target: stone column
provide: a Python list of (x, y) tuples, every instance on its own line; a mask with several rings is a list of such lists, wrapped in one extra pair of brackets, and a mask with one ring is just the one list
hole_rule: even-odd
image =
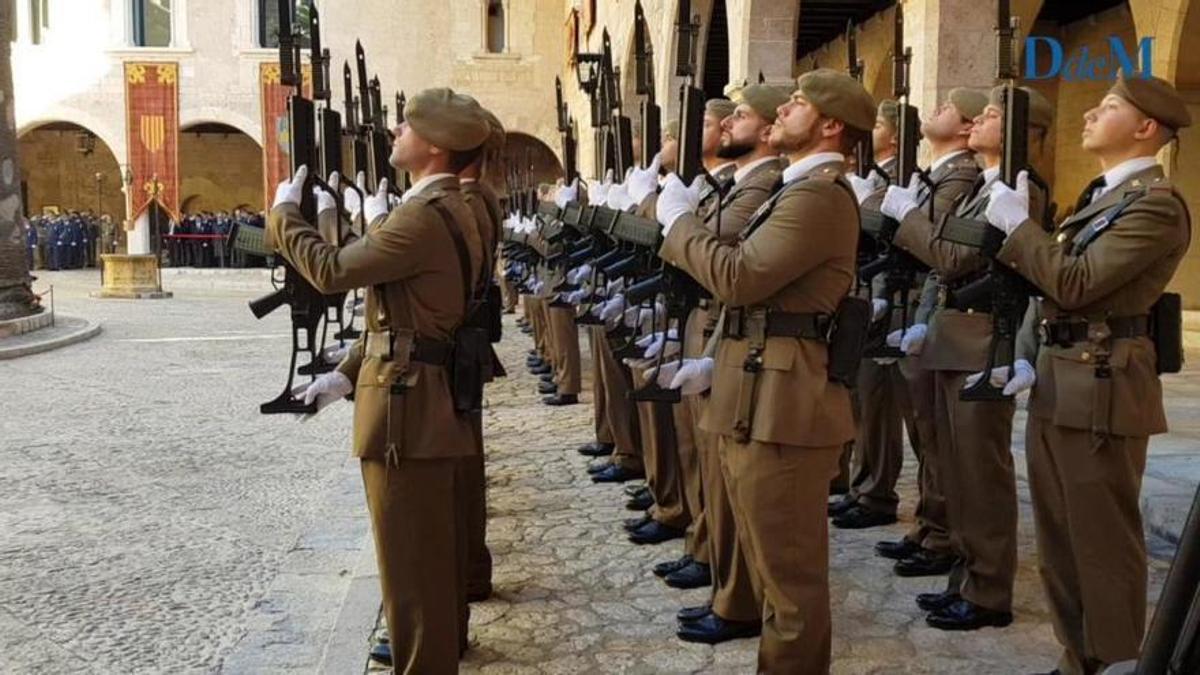
[(144, 212), (137, 217), (133, 231), (128, 233), (127, 240), (127, 249), (129, 254), (149, 254), (153, 252), (151, 241), (150, 225), (148, 212)]
[(801, 3), (794, 0), (726, 0), (726, 4), (730, 35), (730, 79), (734, 82), (756, 82), (760, 70), (768, 83), (783, 85), (793, 83), (793, 64), (798, 14)]

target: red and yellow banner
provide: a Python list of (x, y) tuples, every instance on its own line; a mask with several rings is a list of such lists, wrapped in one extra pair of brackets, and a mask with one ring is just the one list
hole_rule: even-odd
[[(264, 187), (264, 211), (269, 211), (277, 185), (290, 175), (290, 138), (287, 100), (294, 92), (294, 87), (282, 84), (280, 63), (260, 63), (260, 85), (263, 135)], [(304, 96), (311, 96), (311, 64), (306, 64), (302, 67), (303, 87)]]
[(178, 218), (179, 202), (179, 164), (178, 157), (179, 123), (178, 63), (125, 63), (125, 79), (127, 116), (127, 144), (129, 155), (129, 166), (133, 181), (130, 187), (131, 212), (130, 220), (136, 219), (154, 200), (174, 218)]

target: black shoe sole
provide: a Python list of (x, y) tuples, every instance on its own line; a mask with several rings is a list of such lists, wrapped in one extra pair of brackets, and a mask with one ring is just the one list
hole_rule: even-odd
[(1002, 628), (1009, 626), (1013, 622), (1013, 618), (1010, 614), (1008, 617), (997, 617), (989, 621), (966, 623), (943, 622), (931, 614), (932, 615), (926, 617), (926, 623), (931, 627), (939, 630), (948, 631), (955, 631), (959, 632), (976, 630), (989, 627)]
[(711, 586), (711, 577), (700, 580), (687, 579), (686, 581), (672, 580), (669, 575), (663, 580), (667, 585), (673, 588), (684, 590)]
[(761, 629), (731, 632), (717, 636), (706, 634), (693, 632), (682, 629), (677, 632), (677, 637), (684, 642), (713, 645), (739, 639), (743, 639), (757, 637), (761, 634)]
[(849, 530), (866, 529), (894, 524), (898, 521), (895, 515), (888, 517), (873, 517), (869, 519), (864, 519), (849, 521), (839, 521), (837, 516), (833, 519), (832, 523), (836, 528)]

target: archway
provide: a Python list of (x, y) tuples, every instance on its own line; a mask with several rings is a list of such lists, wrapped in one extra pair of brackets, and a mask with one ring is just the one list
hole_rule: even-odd
[[(1179, 152), (1170, 154), (1167, 169), (1173, 183), (1185, 197), (1194, 220), (1200, 212), (1200, 163), (1195, 160), (1196, 153), (1200, 153), (1200, 50), (1186, 48), (1186, 38), (1175, 40), (1175, 49), (1170, 59), (1175, 62), (1174, 75), (1174, 84), (1187, 103), (1193, 120), (1193, 126), (1180, 132)], [(1200, 308), (1200, 247), (1192, 247), (1177, 272), (1171, 288), (1183, 295), (1184, 306), (1191, 309)], [(1174, 36), (1200, 36), (1200, 2), (1193, 0), (1188, 5)]]
[[(99, 254), (123, 250), (125, 237), (121, 225), (125, 221), (126, 207), (121, 169), (110, 147), (90, 129), (72, 122), (54, 121), (27, 128), (18, 138), (18, 153), (20, 158), (22, 203), (25, 214), (37, 229), (39, 245), (34, 253), (34, 266), (57, 269), (97, 265)], [(70, 255), (56, 248), (52, 242), (57, 235), (73, 241)], [(61, 231), (56, 228), (65, 221), (54, 216), (81, 213), (82, 219), (69, 219), (69, 230)]]
[(247, 134), (232, 126), (215, 122), (198, 122), (185, 127), (180, 131), (179, 154), (181, 183), (180, 188), (181, 210), (186, 214), (205, 212), (231, 212), (241, 204), (253, 204), (255, 212), (264, 205), (262, 147)]
[[(535, 185), (552, 184), (565, 176), (559, 159), (552, 149), (534, 136), (519, 132), (509, 131), (506, 136), (506, 145), (499, 161), (489, 166), (484, 180), (500, 189), (507, 185), (509, 170), (516, 170), (520, 180), (525, 181), (527, 173)], [(531, 165), (533, 170), (526, 171)]]

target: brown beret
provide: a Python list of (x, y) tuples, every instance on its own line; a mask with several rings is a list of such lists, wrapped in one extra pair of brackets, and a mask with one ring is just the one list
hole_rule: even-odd
[(899, 105), (897, 101), (890, 99), (884, 99), (879, 104), (877, 110), (877, 117), (883, 119), (894, 129), (898, 127), (899, 123)]
[(874, 127), (876, 115), (876, 106), (871, 96), (859, 82), (845, 73), (826, 68), (820, 68), (804, 74), (797, 80), (797, 92), (816, 107), (824, 115), (839, 120), (848, 126), (863, 131), (870, 132)]
[(417, 134), (433, 145), (447, 150), (460, 152), (477, 148), (487, 140), (491, 132), (489, 125), (482, 113), (482, 108), (470, 97), (459, 94), (448, 88), (432, 88), (421, 91), (408, 100), (405, 112), (406, 121)]
[[(1053, 126), (1054, 116), (1053, 106), (1042, 94), (1031, 88), (1023, 86), (1018, 88), (1026, 92), (1029, 98), (1029, 126), (1047, 130)], [(1002, 108), (1003, 101), (1001, 96), (1004, 85), (994, 87), (990, 92), (988, 103)]]
[(763, 84), (753, 84), (743, 88), (741, 92), (743, 103), (749, 106), (758, 114), (770, 122), (774, 122), (777, 115), (777, 109), (789, 101), (791, 93), (779, 88)]
[(1109, 92), (1126, 100), (1147, 115), (1173, 130), (1185, 128), (1191, 125), (1192, 119), (1186, 105), (1173, 85), (1158, 77), (1135, 77), (1127, 80), (1122, 72)]
[(705, 114), (711, 115), (721, 120), (730, 115), (735, 111), (737, 104), (728, 99), (722, 98), (714, 98), (707, 101), (705, 107)]
[(946, 99), (955, 106), (964, 118), (971, 120), (980, 115), (988, 104), (989, 96), (981, 90), (963, 87), (959, 87), (950, 90)]
[(679, 124), (678, 119), (672, 119), (665, 125), (663, 132), (663, 140), (673, 139), (678, 140), (679, 136)]

